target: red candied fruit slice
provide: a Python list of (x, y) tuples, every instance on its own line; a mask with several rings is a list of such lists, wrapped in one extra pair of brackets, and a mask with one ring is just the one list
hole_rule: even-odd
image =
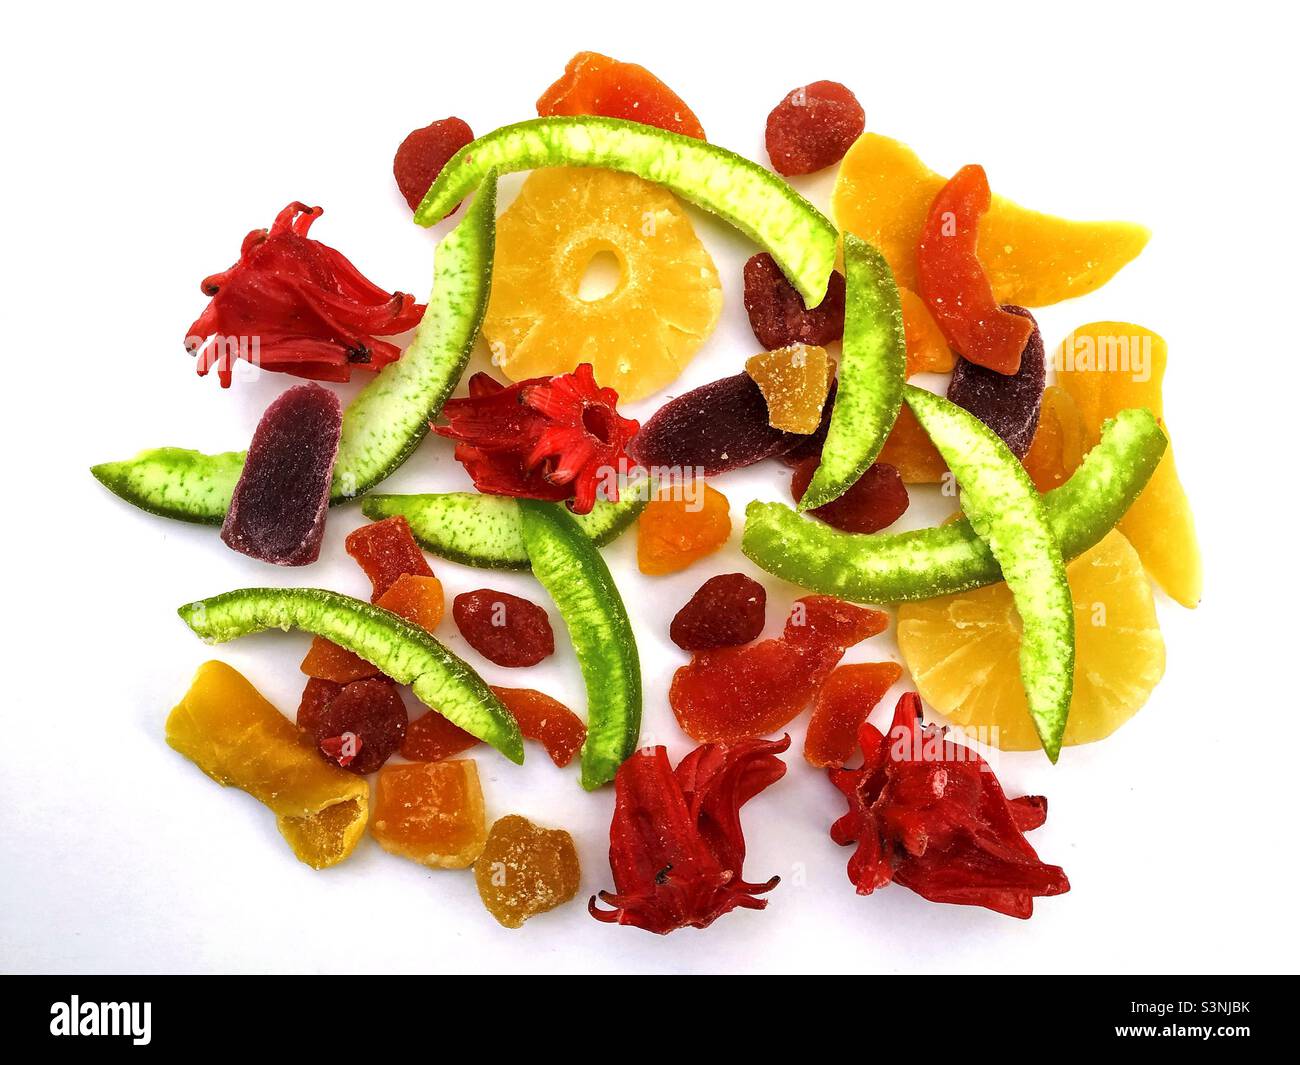
[(774, 169), (785, 176), (811, 173), (832, 165), (841, 159), (865, 129), (865, 113), (854, 94), (841, 83), (830, 81), (818, 81), (794, 90), (786, 96), (768, 116), (766, 128), (766, 147)]
[(563, 116), (596, 115), (634, 121), (702, 140), (706, 139), (702, 126), (692, 111), (677, 94), (651, 72), (636, 64), (623, 62), (595, 52), (585, 51), (576, 54), (566, 66), (563, 76), (548, 88), (536, 102), (538, 116)]
[(746, 372), (701, 386), (666, 403), (644, 425), (628, 446), (631, 457), (642, 466), (695, 470), (707, 478), (785, 453), (807, 438), (802, 435), (785, 432), (771, 427), (767, 403), (758, 385)]
[(429, 711), (408, 724), (400, 748), (400, 755), (409, 761), (434, 762), (453, 757), (475, 746), (480, 741), (435, 711)]
[[(394, 158), (393, 171), (398, 187), (411, 210), (415, 211), (431, 186), (451, 157), (474, 138), (471, 128), (461, 118), (449, 117), (410, 132), (398, 148)], [(448, 213), (454, 213), (459, 204)]]
[(554, 636), (546, 611), (528, 600), (493, 589), (479, 589), (457, 595), (453, 602), (453, 617), (458, 629), (470, 645), (484, 657), (498, 665), (509, 667), (533, 666), (554, 652)]
[(415, 540), (405, 517), (398, 515), (357, 528), (345, 539), (345, 549), (367, 574), (373, 586), (371, 601), (376, 603), (402, 575), (433, 577), (433, 572)]
[(287, 566), (307, 565), (319, 558), (334, 467), (341, 433), (342, 413), (338, 397), (330, 390), (315, 384), (305, 384), (288, 389), (268, 406), (256, 429), (221, 530), (221, 539), (233, 550), (265, 562)]
[(1015, 455), (1022, 460), (1028, 452), (1037, 429), (1045, 385), (1045, 350), (1041, 333), (1032, 314), (1023, 307), (1006, 305), (1001, 310), (1030, 320), (1033, 330), (1024, 348), (1018, 369), (1012, 374), (1002, 373), (958, 357), (947, 391), (947, 398), (977, 417), (1001, 437)]
[(532, 689), (518, 689), (492, 686), (491, 690), (513, 715), (524, 738), (534, 740), (541, 743), (556, 766), (561, 767), (567, 766), (584, 743), (587, 735), (586, 725), (572, 710), (548, 695)]
[(370, 678), (349, 683), (319, 714), (312, 733), (323, 756), (332, 763), (360, 775), (376, 771), (399, 749), (407, 728), (406, 710), (395, 684), (387, 678)]
[(668, 698), (681, 729), (696, 742), (727, 742), (773, 734), (788, 725), (807, 704), (850, 646), (883, 630), (888, 621), (884, 614), (824, 596), (809, 596), (796, 602), (782, 637), (745, 646), (695, 652), (691, 662), (675, 671)]
[(299, 728), (314, 735), (319, 719), (325, 708), (343, 689), (343, 684), (314, 677), (309, 677), (303, 691), (295, 722)]
[(811, 765), (822, 768), (843, 766), (853, 757), (860, 728), (891, 686), (900, 679), (903, 669), (895, 662), (842, 664), (829, 675), (816, 696), (805, 739), (804, 756)]
[(744, 304), (754, 335), (767, 350), (774, 350), (798, 343), (820, 346), (842, 339), (845, 313), (845, 278), (839, 271), (832, 271), (824, 300), (815, 308), (807, 309), (802, 297), (785, 276), (771, 254), (763, 252), (749, 258), (744, 267)]
[[(894, 467), (884, 463), (875, 463), (844, 494), (828, 504), (807, 513), (835, 528), (846, 532), (869, 534), (886, 528), (901, 517), (909, 505), (909, 496), (901, 477)], [(795, 468), (790, 492), (797, 503), (801, 500), (820, 462), (819, 457), (807, 458)]]
[(681, 649), (692, 651), (744, 645), (758, 638), (764, 626), (766, 595), (763, 585), (744, 574), (730, 573), (715, 576), (705, 581), (671, 621), (670, 638)]

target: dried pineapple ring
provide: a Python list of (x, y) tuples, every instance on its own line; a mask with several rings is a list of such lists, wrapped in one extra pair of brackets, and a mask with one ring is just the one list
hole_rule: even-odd
[[(717, 270), (675, 197), (664, 189), (627, 173), (583, 168), (557, 168), (534, 172), (524, 183), (517, 199), (498, 219), (496, 258), (491, 296), (482, 327), (496, 363), (514, 381), (572, 371), (581, 362), (591, 362), (600, 385), (614, 388), (625, 402), (644, 398), (675, 380), (715, 327), (721, 308), (721, 288)], [(588, 301), (579, 293), (583, 278), (595, 257), (610, 252), (618, 262), (620, 277), (612, 292)]]

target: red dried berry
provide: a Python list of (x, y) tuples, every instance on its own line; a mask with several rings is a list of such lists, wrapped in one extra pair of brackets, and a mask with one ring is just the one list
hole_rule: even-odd
[[(897, 469), (887, 463), (875, 463), (844, 494), (830, 503), (807, 512), (812, 516), (839, 530), (852, 533), (872, 533), (886, 528), (903, 515), (909, 504), (908, 492)], [(790, 492), (797, 503), (801, 500), (820, 462), (820, 457), (804, 459), (795, 469)]]
[(554, 635), (548, 617), (544, 609), (525, 599), (492, 589), (479, 589), (455, 596), (452, 613), (455, 623), (468, 643), (484, 657), (498, 665), (509, 667), (533, 666), (554, 652)]
[(785, 176), (811, 173), (839, 162), (865, 128), (865, 113), (853, 93), (842, 84), (830, 81), (818, 81), (794, 90), (769, 114), (766, 127), (766, 147), (774, 169)]
[(475, 138), (468, 124), (456, 117), (450, 117), (413, 131), (401, 143), (394, 158), (393, 171), (398, 187), (412, 211), (416, 210), (430, 187), (448, 161), (456, 152)]
[(815, 309), (807, 309), (801, 295), (788, 280), (770, 253), (760, 253), (749, 259), (744, 266), (744, 303), (754, 335), (766, 349), (773, 350), (797, 343), (820, 346), (842, 339), (845, 313), (845, 278), (838, 270), (831, 273), (825, 297)]
[(296, 721), (299, 728), (314, 736), (321, 716), (327, 705), (342, 692), (344, 685), (336, 682), (313, 677), (309, 677), (304, 688), (297, 714)]
[(1045, 350), (1041, 333), (1032, 314), (1023, 307), (1007, 305), (1002, 310), (1029, 319), (1034, 328), (1023, 351), (1018, 371), (1009, 375), (979, 365), (959, 356), (947, 390), (947, 398), (973, 414), (998, 434), (1018, 458), (1025, 458), (1037, 429), (1045, 383)]
[(345, 549), (363, 569), (372, 582), (372, 602), (377, 602), (399, 578), (405, 575), (428, 577), (435, 576), (413, 536), (406, 518), (400, 514), (395, 516), (360, 527), (349, 534), (345, 541)]
[(763, 585), (740, 572), (714, 576), (706, 581), (673, 618), (670, 628), (670, 639), (687, 652), (748, 644), (758, 637), (764, 625), (766, 594)]
[(320, 712), (312, 732), (322, 754), (328, 760), (351, 772), (363, 775), (376, 771), (399, 749), (405, 735), (407, 724), (406, 708), (394, 683), (386, 678), (370, 678), (349, 683)]

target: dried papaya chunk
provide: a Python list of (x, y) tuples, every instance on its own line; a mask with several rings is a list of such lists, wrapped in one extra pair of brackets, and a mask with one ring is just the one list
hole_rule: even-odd
[[(1098, 289), (1141, 252), (1150, 236), (1147, 228), (1128, 222), (1080, 222), (1035, 212), (996, 195), (979, 225), (977, 255), (992, 286), (996, 302), (1031, 307), (1045, 306)], [(900, 286), (917, 290), (916, 245), (931, 204), (947, 179), (928, 168), (908, 146), (879, 134), (867, 133), (859, 137), (842, 162), (831, 200), (832, 214), (841, 232), (851, 232), (876, 246), (887, 258)]]
[(475, 761), (466, 759), (386, 765), (378, 774), (372, 834), (384, 849), (428, 866), (459, 869), (471, 866), (482, 851), (487, 836), (483, 800)]
[(209, 661), (200, 667), (189, 690), (167, 718), (166, 741), (221, 785), (238, 787), (275, 812), (279, 830), (301, 861), (317, 869), (335, 865), (352, 853), (366, 826), (370, 792), (366, 780), (325, 763), (308, 740), (237, 671), (220, 661)]
[(620, 61), (596, 52), (584, 51), (576, 54), (567, 64), (563, 76), (547, 89), (537, 101), (538, 116), (575, 115), (596, 115), (635, 121), (702, 140), (706, 139), (703, 128), (694, 113), (672, 89), (647, 69), (637, 64)]

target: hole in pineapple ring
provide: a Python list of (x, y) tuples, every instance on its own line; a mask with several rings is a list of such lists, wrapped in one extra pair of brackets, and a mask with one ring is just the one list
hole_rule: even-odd
[(612, 294), (620, 285), (623, 275), (622, 261), (617, 254), (611, 250), (604, 249), (596, 252), (588, 263), (580, 279), (577, 293), (578, 299), (584, 302), (596, 302)]

